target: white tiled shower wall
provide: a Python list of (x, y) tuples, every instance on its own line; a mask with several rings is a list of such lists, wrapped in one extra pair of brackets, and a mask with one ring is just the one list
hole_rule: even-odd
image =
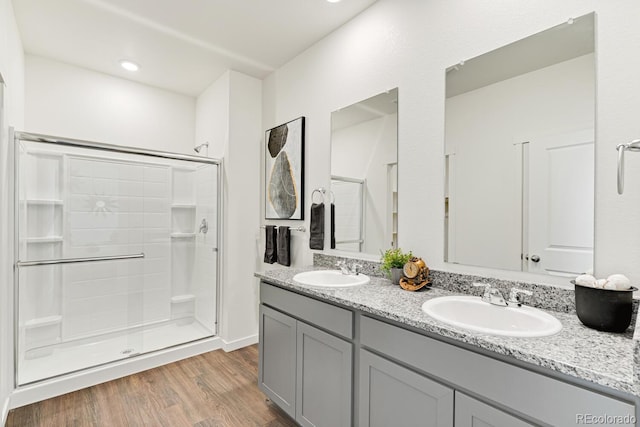
[(171, 189), (170, 185), (171, 169), (167, 166), (138, 165), (99, 159), (69, 158), (69, 206), (65, 227), (64, 252), (66, 257), (98, 256), (146, 253), (143, 260), (118, 261), (73, 265), (68, 265), (63, 298), (63, 339), (166, 319), (170, 317), (170, 302), (171, 286), (170, 279), (171, 249), (170, 232), (171, 222), (170, 205)]

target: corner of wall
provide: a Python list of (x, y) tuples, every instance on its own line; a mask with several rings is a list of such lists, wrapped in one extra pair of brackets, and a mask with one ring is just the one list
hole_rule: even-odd
[(7, 396), (2, 407), (2, 411), (1, 416), (0, 425), (5, 425), (7, 420), (9, 409), (10, 400), (9, 396)]
[(10, 210), (11, 190), (9, 186), (11, 182), (12, 164), (9, 147), (9, 127), (24, 128), (24, 52), (11, 1), (7, 0), (0, 0), (0, 39), (3, 43), (0, 53), (0, 71), (6, 84), (4, 92), (5, 106), (5, 112), (0, 106), (0, 170), (2, 174), (0, 178), (0, 206), (4, 207), (0, 212), (0, 285), (0, 344), (0, 403), (2, 407), (2, 426), (6, 422), (11, 394), (13, 390), (13, 323), (12, 268), (13, 256), (10, 235), (12, 228)]
[(260, 168), (255, 166), (260, 164), (261, 118), (261, 80), (230, 70), (226, 75), (229, 83), (228, 114), (228, 144), (225, 153), (225, 223), (224, 253), (221, 318), (221, 336), (225, 342), (253, 344), (253, 339), (246, 340), (257, 335), (258, 325), (258, 295), (257, 280), (253, 275), (255, 252), (255, 239), (259, 229), (260, 195)]
[(215, 81), (210, 84), (197, 98), (196, 102), (195, 123), (195, 138), (194, 145), (198, 145), (209, 141), (209, 156), (215, 158), (223, 158), (228, 143), (229, 91), (229, 76), (228, 71)]
[(256, 334), (241, 338), (235, 339), (231, 341), (227, 341), (223, 339), (223, 344), (222, 349), (226, 352), (230, 352), (252, 345), (257, 344), (259, 339), (258, 334)]
[(225, 350), (230, 351), (256, 342), (257, 330), (257, 287), (253, 272), (256, 233), (259, 227), (260, 169), (255, 166), (260, 164), (261, 118), (262, 110), (262, 82), (258, 79), (228, 69), (222, 76), (215, 81), (198, 97), (196, 105), (196, 144), (209, 141), (211, 156), (223, 159), (224, 170), (223, 181), (223, 250), (221, 254), (220, 313), (219, 335), (225, 343)]

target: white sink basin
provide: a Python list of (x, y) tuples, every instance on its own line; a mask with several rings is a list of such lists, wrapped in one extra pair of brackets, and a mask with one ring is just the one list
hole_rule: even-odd
[(315, 270), (296, 274), (293, 278), (294, 282), (300, 285), (313, 287), (336, 288), (342, 288), (363, 285), (369, 283), (369, 277), (363, 274), (351, 275), (346, 275), (338, 270)]
[(505, 307), (493, 305), (483, 301), (480, 297), (470, 296), (451, 296), (447, 297), (439, 297), (425, 302), (422, 306), (422, 310), (430, 316), (440, 321), (462, 328), (482, 333), (496, 335), (516, 337), (537, 337), (553, 335), (563, 329), (560, 321), (550, 314), (532, 307), (525, 306), (519, 307)]

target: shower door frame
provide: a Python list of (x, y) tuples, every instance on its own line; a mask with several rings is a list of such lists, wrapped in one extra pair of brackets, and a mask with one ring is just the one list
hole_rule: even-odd
[[(19, 275), (18, 270), (20, 265), (19, 254), (20, 237), (19, 228), (19, 171), (19, 145), (21, 141), (52, 144), (56, 145), (99, 150), (104, 151), (186, 161), (203, 164), (217, 165), (217, 191), (216, 198), (217, 208), (215, 260), (216, 258), (216, 276), (215, 293), (216, 297), (215, 334), (210, 337), (205, 337), (191, 342), (199, 341), (219, 335), (220, 303), (220, 285), (222, 277), (221, 246), (223, 239), (223, 208), (222, 204), (224, 199), (222, 195), (223, 161), (219, 159), (134, 147), (122, 146), (97, 142), (67, 138), (28, 132), (15, 131), (10, 128), (9, 142), (9, 156), (13, 156), (12, 166), (14, 170), (10, 174), (14, 182), (9, 184), (13, 187), (13, 219), (9, 218), (13, 223), (14, 227), (13, 236), (13, 333), (13, 345), (14, 389), (22, 387), (18, 384), (19, 336)], [(68, 372), (23, 385), (25, 386), (55, 379), (72, 373)], [(187, 344), (190, 342), (173, 345), (160, 349), (140, 354), (140, 356), (146, 355)], [(82, 369), (81, 371), (107, 365), (116, 361), (112, 361)], [(30, 263), (23, 263), (27, 267)]]
[[(360, 184), (360, 222), (359, 237), (357, 241), (353, 240), (346, 240), (339, 243), (358, 243), (358, 253), (362, 253), (365, 242), (366, 213), (366, 196), (365, 192), (367, 191), (366, 184), (366, 179), (362, 179), (335, 175), (331, 175), (330, 180), (346, 183)], [(336, 240), (336, 246), (338, 243)]]

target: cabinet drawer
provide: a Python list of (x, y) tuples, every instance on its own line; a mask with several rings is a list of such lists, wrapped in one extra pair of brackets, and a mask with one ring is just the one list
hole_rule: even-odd
[(363, 316), (361, 322), (361, 344), (371, 349), (378, 351), (440, 379), (498, 404), (525, 416), (552, 425), (575, 425), (577, 418), (580, 414), (591, 414), (595, 416), (635, 416), (635, 408), (632, 404), (601, 394), (473, 352)]
[(261, 281), (260, 288), (260, 298), (262, 303), (287, 313), (304, 321), (349, 339), (353, 339), (353, 312), (322, 302), (277, 287)]

